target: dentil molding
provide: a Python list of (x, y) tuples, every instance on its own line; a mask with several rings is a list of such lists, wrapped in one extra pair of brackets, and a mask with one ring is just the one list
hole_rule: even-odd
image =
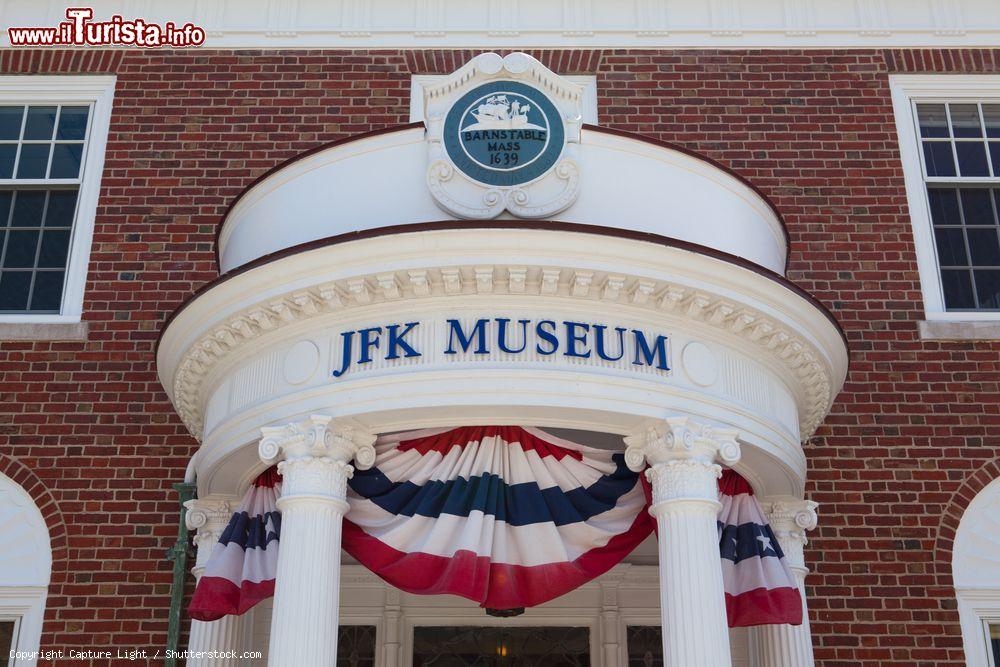
[[(203, 434), (203, 404), (206, 381), (218, 366), (251, 345), (262, 345), (285, 328), (380, 303), (393, 304), (424, 299), (454, 299), (457, 303), (471, 295), (515, 295), (551, 297), (587, 303), (622, 304), (689, 320), (720, 330), (752, 345), (757, 352), (785, 369), (807, 400), (800, 408), (800, 437), (807, 440), (825, 416), (833, 399), (833, 379), (818, 349), (784, 322), (749, 306), (737, 303), (731, 296), (641, 276), (600, 272), (583, 268), (496, 264), (492, 265), (439, 266), (364, 274), (299, 289), (260, 301), (206, 329), (181, 354), (173, 374), (172, 401), (191, 433), (200, 439)], [(445, 313), (448, 309), (446, 302), (441, 307)]]

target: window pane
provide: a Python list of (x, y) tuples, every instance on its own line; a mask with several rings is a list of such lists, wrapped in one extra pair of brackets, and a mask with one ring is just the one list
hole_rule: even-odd
[(27, 117), (25, 124), (24, 140), (51, 140), (53, 136), (57, 107), (53, 106), (42, 106), (38, 107), (29, 107)]
[(992, 225), (996, 224), (989, 190), (985, 188), (961, 188), (961, 195), (962, 211), (966, 225)]
[(9, 232), (6, 250), (3, 261), (3, 268), (30, 268), (34, 265), (40, 232), (36, 230), (15, 230)]
[(1000, 104), (984, 104), (982, 107), (987, 136), (1000, 138)]
[(5, 179), (13, 177), (13, 172), (17, 149), (17, 144), (2, 144), (0, 147), (0, 177)]
[(928, 176), (954, 176), (956, 175), (951, 142), (925, 142), (923, 146), (926, 168)]
[(0, 620), (0, 655), (9, 656), (11, 652), (16, 649), (16, 639), (17, 621), (13, 620)]
[(1000, 141), (991, 141), (989, 144), (989, 151), (991, 160), (993, 167), (993, 172), (995, 176), (1000, 176)]
[(38, 267), (43, 268), (65, 268), (69, 245), (70, 237), (70, 230), (49, 230), (44, 232), (39, 250)]
[(49, 199), (45, 219), (45, 226), (50, 227), (60, 226), (63, 227), (68, 227), (72, 226), (77, 196), (77, 191), (73, 190), (54, 190), (49, 192)]
[(26, 144), (21, 146), (21, 154), (17, 172), (17, 178), (22, 179), (44, 179), (48, 163), (48, 158), (51, 144)]
[(960, 174), (963, 176), (989, 176), (987, 159), (986, 155), (985, 144), (978, 142), (956, 142), (956, 149), (959, 165)]
[(338, 631), (337, 659), (336, 665), (346, 667), (375, 667), (376, 649), (376, 626), (350, 626), (340, 625)]
[(977, 105), (973, 104), (951, 104), (950, 108), (953, 132), (953, 136), (958, 137), (982, 137), (982, 130), (980, 124), (979, 113)]
[(36, 273), (34, 287), (32, 293), (30, 311), (51, 311), (58, 312), (60, 308), (64, 277), (64, 271), (57, 272), (45, 271)]
[(628, 667), (663, 667), (661, 628), (656, 626), (627, 626), (627, 635)]
[[(83, 144), (80, 144), (56, 144), (53, 149), (52, 165), (50, 171), (49, 178), (78, 178), (82, 158)], [(985, 161), (985, 150), (984, 153), (983, 151)]]
[(942, 279), (946, 308), (951, 309), (970, 309), (975, 308), (975, 302), (973, 296), (970, 272), (966, 270), (942, 270)]
[(1000, 624), (991, 624), (989, 625), (991, 649), (995, 665), (1000, 665)]
[(413, 652), (413, 667), (455, 667), (507, 665), (558, 667), (582, 667), (590, 665), (589, 629), (577, 627), (488, 627), (455, 626), (449, 627), (414, 627)]
[(979, 301), (979, 308), (984, 309), (1000, 309), (1000, 270), (975, 270), (974, 274), (976, 282), (976, 290)]
[(5, 227), (8, 223), (10, 215), (10, 209), (13, 199), (13, 191), (0, 191), (0, 227)]
[(917, 110), (920, 128), (920, 133), (922, 137), (948, 137), (947, 119), (944, 104), (917, 104)]
[(935, 231), (935, 236), (938, 253), (938, 259), (941, 266), (968, 266), (965, 244), (963, 233), (960, 228), (937, 228)]
[(961, 220), (958, 202), (957, 190), (950, 188), (930, 188), (928, 191), (932, 220), (935, 225), (961, 225)]
[(85, 136), (89, 107), (62, 107), (60, 114), (59, 124), (56, 136), (56, 139), (63, 140), (83, 140)]
[(4, 106), (0, 108), (0, 140), (15, 140), (19, 139), (24, 111), (24, 107), (18, 106)]
[(989, 266), (1000, 267), (1000, 238), (997, 234), (997, 227), (992, 228), (975, 228), (967, 230), (970, 251), (972, 258), (972, 264), (978, 266)]
[(40, 226), (44, 209), (46, 193), (43, 191), (21, 190), (16, 192), (13, 217), (11, 225), (15, 227), (36, 227)]
[(31, 271), (5, 271), (0, 273), (0, 311), (22, 311), (26, 309), (31, 281)]

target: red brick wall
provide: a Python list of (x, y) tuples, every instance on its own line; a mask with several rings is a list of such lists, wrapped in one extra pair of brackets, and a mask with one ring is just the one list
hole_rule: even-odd
[[(806, 447), (810, 469), (809, 496), (821, 503), (821, 521), (808, 546), (810, 606), (819, 665), (964, 664), (950, 573), (951, 545), (958, 519), (974, 493), (998, 473), (1000, 404), (998, 344), (920, 342), (916, 328), (923, 311), (888, 87), (889, 72), (997, 72), (999, 51), (542, 51), (534, 54), (562, 73), (597, 73), (601, 123), (684, 145), (734, 168), (768, 194), (787, 220), (791, 237), (790, 277), (827, 303), (845, 328), (851, 343), (851, 376), (828, 421)], [(474, 52), (417, 51), (193, 51), (181, 52), (2, 52), (0, 73), (117, 73), (118, 81), (85, 303), (90, 335), (86, 342), (0, 343), (0, 468), (36, 497), (53, 532), (54, 567), (42, 647), (74, 649), (82, 644), (164, 646), (172, 569), (163, 555), (176, 535), (177, 505), (170, 483), (180, 480), (194, 447), (156, 380), (152, 345), (165, 318), (191, 292), (214, 276), (214, 228), (229, 201), (261, 172), (324, 141), (407, 121), (410, 74), (453, 71)]]

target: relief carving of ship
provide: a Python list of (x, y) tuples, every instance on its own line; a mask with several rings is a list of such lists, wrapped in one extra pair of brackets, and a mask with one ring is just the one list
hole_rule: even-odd
[(509, 101), (506, 95), (501, 94), (490, 97), (483, 103), (470, 112), (477, 122), (462, 129), (465, 130), (518, 129), (537, 129), (541, 130), (545, 128), (528, 122), (528, 114), (531, 110), (531, 104), (523, 104), (517, 100)]

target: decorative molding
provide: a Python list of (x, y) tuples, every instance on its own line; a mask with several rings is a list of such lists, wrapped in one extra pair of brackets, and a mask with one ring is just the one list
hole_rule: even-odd
[[(235, 0), (195, 0), (186, 4), (139, 1), (93, 0), (96, 19), (106, 20), (116, 13), (157, 22), (194, 22), (207, 30), (206, 48), (383, 48), (402, 47), (498, 48), (511, 46), (512, 39), (535, 48), (720, 47), (725, 48), (864, 47), (994, 47), (1000, 40), (1000, 7), (993, 3), (964, 0), (911, 0), (906, 12), (890, 13), (885, 0), (762, 0), (753, 4), (753, 12), (740, 12), (740, 0), (618, 0), (610, 13), (592, 0), (471, 0), (449, 15), (443, 0), (387, 0), (376, 3), (363, 0), (267, 0), (260, 11), (250, 11)], [(0, 16), (7, 25), (53, 26), (64, 19), (65, 4), (37, 2), (33, 3), (0, 3)], [(4, 31), (0, 45), (10, 46)]]
[(788, 562), (791, 567), (805, 570), (804, 548), (808, 541), (806, 533), (816, 528), (818, 520), (817, 508), (819, 504), (810, 500), (777, 500), (762, 503), (762, 508)]
[(185, 502), (185, 524), (188, 530), (193, 530), (197, 531), (193, 541), (196, 547), (196, 562), (191, 572), (199, 579), (215, 545), (219, 540), (232, 516), (233, 508), (237, 503), (236, 499), (214, 498), (192, 499)]
[[(575, 202), (580, 192), (580, 171), (576, 148), (580, 141), (583, 110), (583, 88), (556, 74), (528, 54), (516, 52), (502, 56), (493, 52), (480, 54), (441, 81), (424, 85), (424, 117), (427, 128), (426, 136), (428, 155), (427, 184), (438, 206), (450, 214), (467, 219), (493, 219), (506, 211), (520, 218), (541, 219), (563, 211)], [(479, 182), (462, 173), (446, 149), (445, 120), (451, 108), (469, 91), (498, 78), (526, 84), (543, 92), (559, 114), (549, 120), (564, 124), (565, 142), (557, 162), (534, 180), (514, 185), (491, 185)], [(574, 15), (581, 12), (590, 13), (578, 6), (591, 0), (563, 0)]]
[[(700, 289), (634, 276), (614, 274), (624, 280), (616, 298), (604, 297), (601, 289), (591, 289), (591, 284), (602, 285), (608, 276), (582, 269), (517, 265), (488, 267), (493, 277), (492, 295), (550, 296), (565, 299), (621, 303), (696, 321), (750, 342), (760, 353), (784, 367), (801, 388), (807, 403), (800, 407), (800, 438), (807, 439), (825, 416), (833, 397), (832, 379), (816, 349), (787, 325), (757, 310)], [(340, 280), (262, 301), (244, 309), (202, 335), (183, 353), (174, 376), (172, 397), (175, 407), (192, 434), (202, 439), (205, 380), (214, 368), (249, 343), (255, 344), (290, 324), (389, 301), (381, 291), (373, 293), (360, 287), (375, 279), (374, 274)], [(477, 286), (476, 271), (484, 271), (487, 267), (473, 266), (422, 268), (417, 284), (411, 281), (412, 268), (398, 272), (399, 301), (446, 297), (463, 298)], [(635, 302), (632, 295), (637, 292), (647, 295), (645, 301)], [(511, 287), (510, 270), (516, 271), (513, 291)]]
[(717, 465), (717, 460), (731, 466), (739, 461), (741, 453), (736, 430), (715, 427), (697, 422), (685, 417), (673, 417), (648, 423), (626, 438), (625, 463), (632, 470), (640, 473), (643, 469), (652, 487), (654, 505), (663, 501), (696, 499), (717, 502), (716, 480), (721, 476), (721, 466)]

